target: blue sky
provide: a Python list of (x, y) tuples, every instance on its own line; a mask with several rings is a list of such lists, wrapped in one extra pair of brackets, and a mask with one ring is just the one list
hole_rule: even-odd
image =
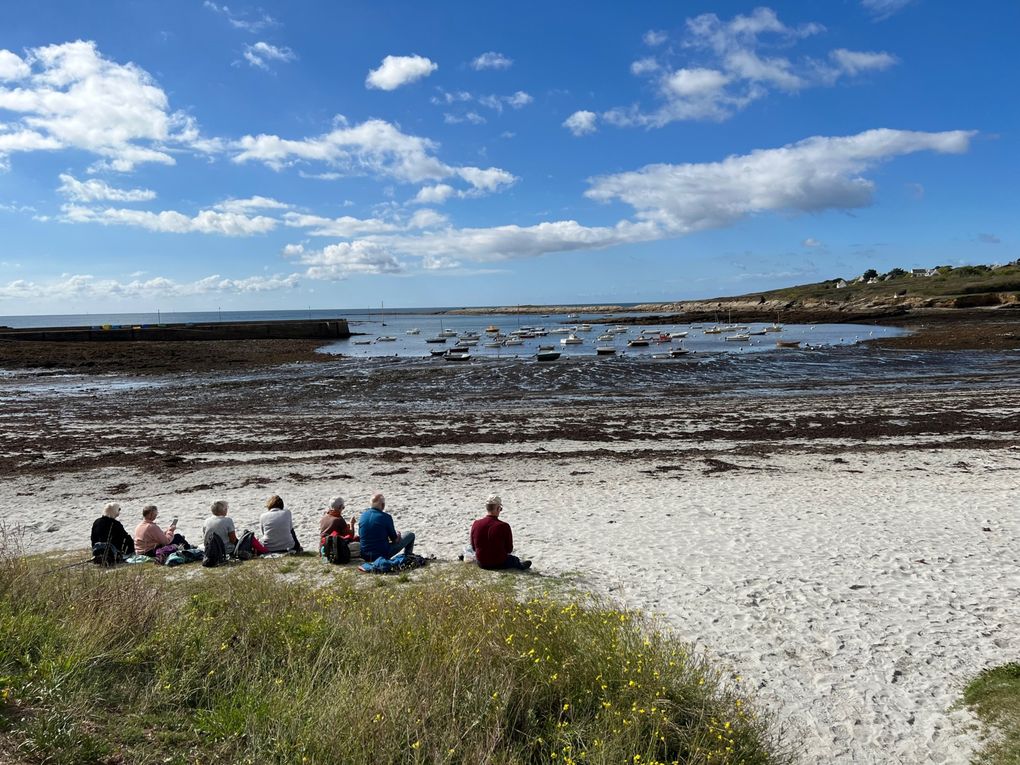
[(312, 2), (246, 4), (205, 1), (76, 3), (39, 1), (5, 7), (0, 47), (0, 314), (197, 310), (657, 301), (733, 294), (888, 268), (1011, 261), (1020, 256), (1016, 74), (1020, 4), (1012, 0), (967, 4), (942, 0), (845, 0), (827, 3), (643, 2), (470, 3)]

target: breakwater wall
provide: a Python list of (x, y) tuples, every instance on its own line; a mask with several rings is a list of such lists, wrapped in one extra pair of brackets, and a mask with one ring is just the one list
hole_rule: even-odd
[(351, 334), (346, 319), (236, 322), (230, 323), (190, 323), (21, 328), (17, 329), (0, 327), (0, 340), (75, 342), (164, 341), (241, 340), (276, 339), (327, 339), (348, 338)]

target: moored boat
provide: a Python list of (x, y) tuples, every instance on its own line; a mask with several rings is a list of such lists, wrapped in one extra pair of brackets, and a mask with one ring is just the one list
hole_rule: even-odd
[(535, 355), (536, 360), (541, 362), (554, 361), (560, 358), (562, 352), (555, 350), (539, 350)]

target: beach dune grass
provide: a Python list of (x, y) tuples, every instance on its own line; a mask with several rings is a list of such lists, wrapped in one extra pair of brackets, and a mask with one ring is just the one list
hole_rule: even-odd
[(963, 699), (994, 733), (981, 752), (977, 761), (991, 765), (1020, 765), (1020, 663), (1014, 662), (984, 671), (966, 687)]
[(787, 763), (793, 758), (773, 723), (754, 710), (735, 679), (716, 670), (690, 647), (657, 630), (639, 616), (589, 599), (546, 594), (525, 597), (504, 586), (446, 580), (436, 571), (387, 587), (370, 587), (354, 573), (324, 576), (318, 561), (308, 560), (309, 576), (281, 576), (269, 565), (257, 561), (227, 569), (191, 569), (186, 577), (147, 566), (108, 571), (85, 567), (47, 573), (50, 563), (6, 554), (0, 561), (0, 681), (2, 734), (24, 762), (421, 763)]

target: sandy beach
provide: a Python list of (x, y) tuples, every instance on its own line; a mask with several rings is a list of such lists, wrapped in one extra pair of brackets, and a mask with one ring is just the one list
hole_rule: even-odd
[[(1020, 393), (1016, 356), (997, 356), (977, 372), (926, 384), (923, 369), (913, 377), (841, 388), (837, 379), (767, 396), (722, 389), (684, 392), (682, 378), (671, 389), (527, 391), (508, 380), (510, 367), (441, 370), (381, 366), (289, 365), (244, 375), (196, 370), (175, 378), (99, 377), (12, 373), (0, 380), (3, 484), (0, 520), (19, 530), (27, 552), (80, 547), (104, 502), (119, 501), (130, 525), (149, 501), (195, 541), (211, 500), (227, 499), (238, 525), (253, 527), (267, 495), (279, 493), (294, 512), (301, 540), (312, 545), (321, 507), (331, 495), (343, 494), (351, 508), (364, 507), (373, 491), (384, 491), (399, 528), (417, 532), (420, 553), (435, 555), (452, 566), (489, 492), (501, 494), (521, 554), (535, 560), (535, 576), (557, 576), (654, 615), (730, 668), (784, 723), (807, 763), (966, 763), (980, 743), (971, 713), (956, 707), (964, 684), (983, 668), (1015, 660), (1020, 643), (1020, 519), (1014, 511), (1020, 485)], [(402, 380), (408, 386), (402, 399), (392, 393)]]

